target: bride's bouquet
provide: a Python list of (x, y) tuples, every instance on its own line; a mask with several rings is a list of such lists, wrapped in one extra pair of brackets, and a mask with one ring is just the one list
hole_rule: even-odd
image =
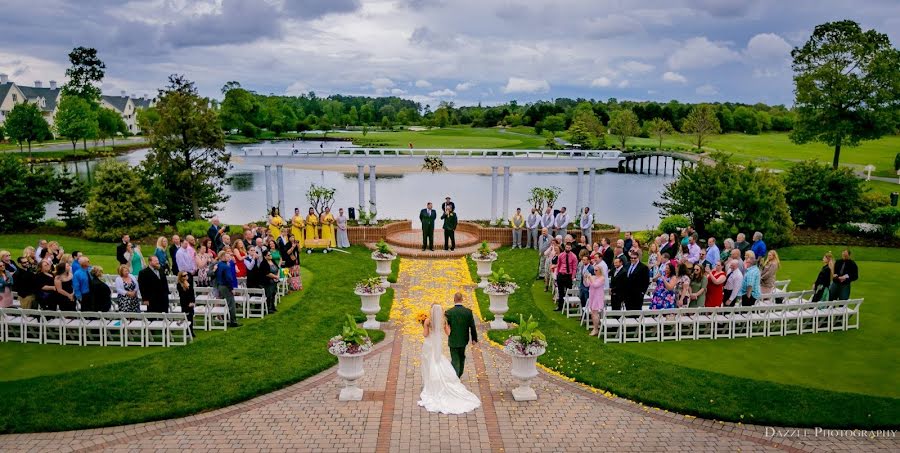
[(546, 338), (543, 333), (537, 330), (538, 324), (530, 314), (528, 321), (524, 321), (524, 316), (520, 314), (520, 321), (513, 335), (506, 340), (504, 347), (504, 351), (509, 354), (525, 356), (537, 356), (541, 355), (546, 351), (547, 343)]
[(417, 312), (414, 315), (415, 320), (420, 324), (424, 325), (425, 321), (429, 318), (429, 314), (427, 311), (421, 310)]

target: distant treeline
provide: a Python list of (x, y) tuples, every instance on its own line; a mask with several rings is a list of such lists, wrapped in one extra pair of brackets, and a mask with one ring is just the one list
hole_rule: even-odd
[[(667, 103), (622, 101), (611, 98), (605, 101), (580, 99), (559, 98), (552, 101), (539, 101), (520, 105), (515, 101), (493, 107), (473, 106), (456, 107), (453, 102), (442, 102), (435, 107), (396, 97), (373, 97), (334, 95), (319, 98), (314, 92), (297, 96), (262, 95), (242, 88), (238, 82), (230, 82), (222, 88), (224, 99), (218, 107), (223, 129), (254, 138), (262, 128), (279, 134), (288, 131), (324, 130), (352, 126), (369, 126), (389, 128), (396, 124), (444, 127), (452, 125), (469, 125), (473, 127), (516, 126), (534, 127), (537, 133), (544, 131), (559, 132), (569, 128), (577, 111), (591, 110), (602, 124), (608, 124), (611, 112), (622, 109), (631, 109), (642, 124), (657, 117), (669, 121), (674, 128), (680, 131), (684, 120), (695, 104), (682, 103), (672, 100)], [(795, 114), (783, 105), (716, 103), (714, 107), (723, 132), (740, 132), (754, 134), (766, 131), (790, 131), (793, 127)]]

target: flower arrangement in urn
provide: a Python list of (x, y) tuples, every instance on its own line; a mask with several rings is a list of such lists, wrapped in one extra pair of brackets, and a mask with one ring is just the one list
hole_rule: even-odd
[(491, 276), (488, 277), (488, 283), (484, 290), (485, 294), (493, 294), (497, 295), (502, 294), (511, 294), (519, 287), (512, 279), (510, 275), (506, 274), (505, 270), (502, 267), (500, 270), (492, 272)]
[(424, 162), (422, 166), (423, 171), (429, 171), (433, 173), (447, 170), (442, 159), (438, 157), (434, 156), (428, 156), (424, 158)]
[(528, 356), (537, 356), (541, 355), (546, 351), (547, 343), (546, 338), (543, 333), (537, 330), (538, 324), (530, 315), (528, 321), (524, 320), (524, 316), (520, 313), (520, 322), (513, 334), (505, 341), (504, 351), (510, 354)]
[(385, 290), (382, 286), (380, 277), (370, 277), (357, 282), (355, 289), (356, 294), (380, 294), (385, 292)]
[(486, 260), (495, 260), (497, 257), (497, 253), (491, 250), (489, 246), (487, 241), (483, 241), (478, 249), (471, 256), (473, 260), (485, 261)]
[(359, 327), (351, 316), (347, 314), (347, 319), (343, 327), (341, 335), (336, 336), (331, 338), (328, 343), (328, 351), (334, 355), (351, 355), (368, 352), (372, 349), (373, 344), (366, 330)]
[(393, 260), (396, 256), (396, 255), (389, 246), (384, 240), (385, 239), (380, 239), (376, 246), (375, 251), (373, 251), (371, 257), (377, 260)]

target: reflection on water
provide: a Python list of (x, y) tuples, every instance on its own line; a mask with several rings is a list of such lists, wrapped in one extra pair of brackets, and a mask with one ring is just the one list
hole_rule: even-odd
[[(453, 198), (461, 219), (486, 219), (490, 217), (491, 205), (491, 174), (413, 172), (402, 175), (378, 175), (376, 191), (379, 217), (414, 219), (426, 202), (431, 201), (439, 205), (448, 194)], [(657, 225), (659, 218), (658, 211), (650, 204), (658, 199), (665, 183), (672, 181), (673, 177), (610, 173), (600, 173), (595, 177), (596, 221), (617, 225), (625, 229), (642, 229)], [(233, 180), (225, 189), (230, 198), (224, 205), (219, 216), (226, 223), (241, 223), (266, 219), (265, 192), (265, 175), (263, 167), (235, 163), (229, 173)], [(336, 188), (335, 207), (356, 207), (358, 203), (357, 173), (300, 169), (284, 167), (285, 193), (285, 212), (291, 212), (297, 206), (305, 213), (309, 205), (305, 199), (305, 191), (313, 183)], [(576, 173), (515, 173), (514, 167), (510, 179), (509, 216), (520, 206), (526, 213), (531, 209), (526, 200), (532, 187), (558, 186), (563, 190), (556, 207), (566, 206), (571, 210), (575, 207), (577, 179)], [(87, 178), (94, 170), (98, 161), (64, 163), (72, 171)], [(116, 158), (136, 167), (146, 155), (147, 150), (138, 150)], [(503, 178), (498, 178), (498, 213), (502, 208)], [(324, 147), (348, 147), (347, 142), (323, 142)], [(57, 206), (53, 203), (48, 205), (48, 217), (56, 217)], [(588, 197), (588, 179), (585, 175), (583, 199), (586, 204)], [(368, 169), (366, 169), (365, 194), (366, 204), (369, 199)], [(229, 150), (236, 153), (241, 147), (229, 145)], [(273, 198), (277, 199), (277, 188), (273, 187)], [(272, 175), (273, 183), (276, 175), (273, 167)]]

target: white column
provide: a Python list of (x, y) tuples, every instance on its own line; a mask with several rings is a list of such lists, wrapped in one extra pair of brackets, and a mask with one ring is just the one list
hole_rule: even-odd
[(497, 220), (497, 192), (498, 188), (497, 184), (498, 174), (498, 167), (494, 165), (491, 169), (491, 189), (492, 187), (491, 196), (491, 218), (492, 224), (496, 224)]
[(360, 211), (359, 215), (361, 211), (366, 209), (365, 202), (365, 182), (364, 165), (357, 165), (358, 172), (357, 176), (358, 182), (358, 208)]
[(582, 202), (583, 200), (582, 196), (583, 190), (583, 178), (584, 168), (580, 166), (577, 170), (577, 182), (576, 203), (576, 207), (574, 211), (579, 216), (583, 211), (583, 206)]
[(504, 178), (503, 182), (504, 190), (503, 209), (502, 214), (502, 220), (501, 224), (507, 224), (510, 216), (509, 208), (510, 188), (510, 167), (505, 165), (504, 170)]
[(375, 224), (374, 214), (377, 213), (376, 186), (376, 165), (369, 165), (369, 169), (370, 187), (369, 191), (370, 193), (370, 205), (369, 210), (370, 214), (373, 214), (372, 219), (370, 223)]
[(286, 212), (285, 195), (283, 165), (276, 165), (276, 174), (278, 195), (279, 207), (279, 212)]
[(595, 222), (597, 219), (598, 210), (595, 204), (595, 182), (596, 168), (589, 168), (588, 183), (588, 202), (587, 206), (590, 208), (590, 212), (594, 217)]
[(266, 199), (266, 211), (269, 211), (273, 207), (272, 196), (272, 184), (271, 165), (265, 165), (265, 177)]

